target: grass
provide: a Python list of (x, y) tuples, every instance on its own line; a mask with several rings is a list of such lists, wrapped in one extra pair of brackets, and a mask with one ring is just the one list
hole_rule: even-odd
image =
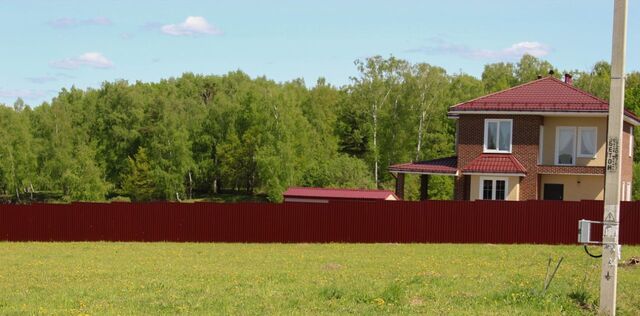
[[(235, 244), (151, 243), (0, 243), (0, 315), (45, 314), (65, 315), (196, 314), (382, 314), (499, 314), (504, 315), (593, 314), (598, 296), (600, 261), (587, 256), (579, 246), (413, 244), (409, 245), (387, 244)], [(640, 315), (640, 269), (633, 267), (619, 269), (618, 297), (619, 315)], [(542, 293), (548, 257), (556, 260), (565, 257), (549, 289)], [(640, 255), (640, 247), (623, 247), (624, 258)]]

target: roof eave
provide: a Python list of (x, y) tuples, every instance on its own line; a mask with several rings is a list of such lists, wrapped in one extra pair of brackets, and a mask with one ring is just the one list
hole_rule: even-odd
[(465, 171), (467, 172), (462, 172), (463, 175), (475, 175), (482, 176), (480, 175), (497, 176), (512, 176), (525, 177), (527, 173), (518, 173), (498, 172), (493, 172), (485, 171), (481, 172), (469, 171)]
[(450, 173), (446, 172), (435, 172), (427, 171), (407, 170), (399, 170), (389, 169), (388, 171), (392, 173), (414, 174), (434, 175), (451, 176), (457, 176), (459, 175), (459, 171), (454, 172)]
[[(549, 116), (560, 116), (583, 117), (607, 117), (609, 112), (597, 111), (512, 111), (490, 110), (459, 110), (457, 111), (449, 111), (447, 114), (448, 118), (453, 119), (459, 119), (459, 116), (464, 114), (497, 115), (526, 115)], [(624, 121), (635, 126), (640, 126), (640, 120), (628, 113), (625, 113), (624, 117)]]

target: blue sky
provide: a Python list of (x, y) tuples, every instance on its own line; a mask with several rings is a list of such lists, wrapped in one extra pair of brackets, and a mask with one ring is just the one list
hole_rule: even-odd
[[(239, 69), (253, 76), (265, 75), (280, 82), (302, 77), (310, 85), (322, 76), (335, 85), (345, 85), (356, 72), (353, 61), (375, 55), (394, 56), (414, 62), (424, 62), (445, 67), (451, 73), (463, 72), (479, 76), (486, 63), (518, 60), (523, 53), (528, 52), (550, 61), (558, 68), (587, 70), (597, 61), (610, 59), (613, 0), (542, 0), (358, 1), (334, 0), (310, 1), (148, 1), (0, 0), (0, 32), (3, 46), (0, 50), (0, 103), (12, 104), (20, 96), (31, 106), (50, 99), (63, 87), (99, 87), (101, 82), (119, 79), (153, 81), (190, 72), (205, 74), (220, 74)], [(629, 6), (627, 70), (640, 70), (640, 2), (631, 0)]]

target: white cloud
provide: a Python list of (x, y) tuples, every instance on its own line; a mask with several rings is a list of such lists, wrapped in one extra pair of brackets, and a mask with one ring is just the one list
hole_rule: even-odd
[(39, 90), (23, 89), (4, 89), (0, 88), (0, 98), (17, 99), (17, 98), (28, 99), (33, 99), (42, 98), (48, 94), (44, 91)]
[(509, 59), (518, 58), (526, 54), (531, 55), (535, 57), (541, 57), (545, 56), (549, 54), (551, 50), (549, 46), (545, 44), (537, 42), (531, 42), (526, 41), (522, 42), (516, 43), (509, 47), (499, 50), (478, 50), (472, 52), (472, 56), (480, 58), (505, 58)]
[(106, 25), (113, 25), (112, 21), (108, 18), (99, 16), (100, 17), (96, 17), (87, 19), (78, 19), (66, 17), (56, 19), (48, 22), (48, 26), (49, 25), (54, 28), (71, 28), (80, 26), (99, 25), (105, 26)]
[(436, 39), (431, 39), (432, 45), (410, 50), (408, 52), (421, 52), (429, 54), (451, 54), (466, 58), (477, 59), (498, 59), (515, 60), (526, 54), (536, 57), (543, 57), (548, 55), (551, 51), (551, 47), (543, 43), (532, 41), (526, 41), (515, 43), (506, 48), (496, 50), (471, 48), (467, 46), (448, 42), (437, 37)]
[(58, 80), (58, 78), (54, 76), (46, 75), (45, 76), (31, 77), (24, 78), (27, 80), (33, 83), (42, 84), (49, 82), (54, 82)]
[(55, 68), (68, 69), (76, 69), (85, 66), (95, 68), (100, 68), (102, 69), (111, 68), (114, 66), (113, 62), (100, 53), (98, 52), (88, 52), (79, 56), (60, 60), (51, 62), (50, 65)]
[(160, 30), (164, 33), (169, 35), (176, 36), (183, 36), (200, 35), (198, 34), (207, 35), (222, 35), (223, 33), (221, 30), (207, 22), (205, 18), (197, 16), (188, 16), (184, 22), (177, 24), (169, 24), (161, 26)]
[(57, 73), (55, 74), (49, 74), (40, 76), (28, 77), (25, 78), (27, 81), (38, 84), (44, 84), (50, 82), (56, 82), (62, 80), (76, 78), (73, 76), (68, 74), (62, 73)]

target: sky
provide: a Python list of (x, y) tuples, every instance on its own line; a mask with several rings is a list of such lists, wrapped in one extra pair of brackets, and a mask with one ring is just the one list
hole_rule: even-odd
[[(383, 1), (379, 0), (357, 1), (338, 0), (242, 1), (154, 1), (0, 0), (0, 103), (12, 104), (19, 96), (32, 106), (52, 99), (62, 87), (99, 88), (102, 82), (118, 80), (156, 82), (163, 78), (176, 77), (185, 72), (220, 75), (239, 69), (253, 76), (265, 76), (280, 82), (300, 78), (312, 86), (320, 76), (336, 86), (346, 85), (357, 72), (353, 61), (376, 55), (393, 56), (415, 62), (423, 62), (443, 67), (450, 73), (466, 73), (479, 77), (485, 64), (502, 61), (515, 62), (525, 53), (547, 60), (560, 69), (589, 70), (596, 61), (610, 60), (613, 0), (513, 0)], [(640, 1), (629, 0), (627, 70), (640, 70)]]

